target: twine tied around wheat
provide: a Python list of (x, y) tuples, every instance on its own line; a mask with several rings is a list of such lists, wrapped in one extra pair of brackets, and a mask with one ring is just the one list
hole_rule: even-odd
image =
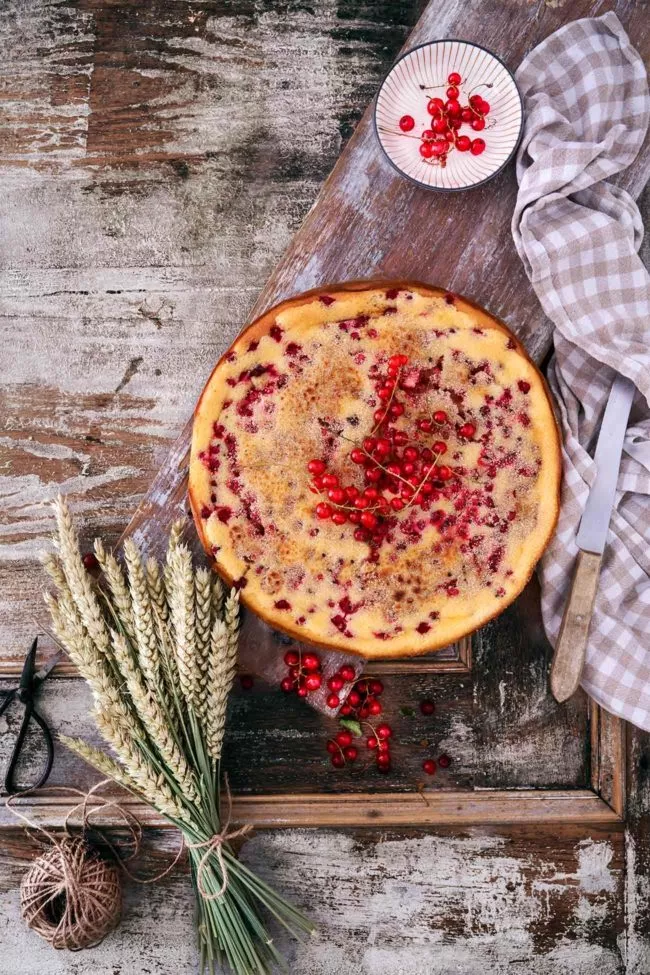
[[(232, 814), (232, 798), (227, 775), (223, 775), (228, 803), (228, 811), (226, 819), (220, 831), (204, 841), (193, 843), (186, 842), (188, 849), (205, 850), (197, 866), (196, 881), (198, 891), (205, 900), (216, 900), (224, 896), (228, 886), (228, 871), (223, 852), (223, 845), (235, 839), (249, 834), (254, 829), (250, 823), (233, 830), (229, 830)], [(222, 879), (220, 890), (211, 893), (205, 889), (203, 882), (203, 875), (210, 858), (214, 852), (218, 861)]]

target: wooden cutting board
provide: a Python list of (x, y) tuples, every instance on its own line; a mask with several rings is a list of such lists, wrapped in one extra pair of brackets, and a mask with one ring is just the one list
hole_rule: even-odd
[[(314, 206), (251, 310), (249, 321), (280, 300), (307, 289), (352, 279), (380, 278), (421, 280), (469, 297), (506, 322), (522, 340), (535, 360), (540, 362), (550, 347), (551, 329), (530, 286), (512, 242), (510, 224), (516, 196), (514, 161), (500, 176), (479, 189), (457, 194), (440, 194), (414, 185), (396, 173), (383, 155), (374, 132), (371, 103), (322, 190)], [(600, 3), (581, 0), (565, 6), (540, 3), (536, 8), (502, 2), (431, 0), (409, 38), (404, 49), (438, 37), (454, 37), (479, 42), (499, 55), (513, 71), (531, 48), (568, 20), (600, 13)], [(187, 514), (186, 490), (191, 426), (189, 419), (127, 529), (149, 553), (161, 555), (172, 520)], [(261, 623), (248, 619), (242, 649), (243, 665), (273, 680), (281, 678), (280, 638)], [(648, 31), (642, 4), (620, 3), (616, 10), (626, 29), (647, 57)], [(624, 172), (618, 182), (636, 196), (643, 187), (642, 167), (637, 163)], [(456, 648), (439, 655), (440, 664), (454, 667), (467, 651)], [(341, 654), (332, 654), (332, 669), (341, 663)], [(300, 126), (296, 125), (296, 141), (300, 140)]]

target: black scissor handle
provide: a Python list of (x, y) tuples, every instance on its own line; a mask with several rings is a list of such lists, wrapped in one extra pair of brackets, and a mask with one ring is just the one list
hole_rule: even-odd
[(46, 746), (46, 766), (38, 781), (29, 786), (29, 790), (39, 788), (45, 783), (49, 776), (53, 765), (54, 750), (52, 736), (44, 720), (35, 709), (33, 704), (30, 700), (25, 703), (25, 712), (19, 733), (15, 743), (6, 773), (4, 785), (6, 793), (10, 795), (20, 791), (16, 786), (14, 777), (20, 754), (32, 717), (41, 730)]

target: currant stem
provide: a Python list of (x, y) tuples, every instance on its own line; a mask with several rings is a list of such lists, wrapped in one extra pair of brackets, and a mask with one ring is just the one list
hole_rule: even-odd
[(389, 414), (389, 410), (395, 396), (395, 392), (398, 387), (402, 372), (402, 367), (399, 365), (397, 374), (394, 378), (394, 383), (389, 400), (385, 405), (384, 414), (381, 420), (377, 422), (370, 435), (373, 436), (386, 420)]

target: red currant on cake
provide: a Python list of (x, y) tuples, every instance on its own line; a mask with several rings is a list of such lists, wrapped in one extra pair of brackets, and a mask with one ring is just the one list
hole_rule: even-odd
[[(249, 609), (297, 642), (286, 650), (278, 684), (285, 693), (317, 694), (330, 711), (372, 722), (382, 714), (381, 681), (373, 676), (355, 682), (355, 668), (348, 663), (324, 673), (318, 648), (332, 648), (372, 658), (418, 655), (450, 644), (501, 612), (521, 591), (553, 531), (557, 515), (560, 466), (558, 434), (544, 381), (517, 341), (499, 321), (458, 295), (404, 281), (379, 285), (343, 285), (296, 297), (269, 311), (244, 331), (216, 366), (196, 409), (191, 453), (189, 494), (198, 531), (214, 566)], [(461, 133), (448, 139), (435, 131), (437, 115), (431, 115), (434, 140), (413, 143), (446, 153), (465, 144)], [(469, 104), (480, 113), (483, 99)]]

